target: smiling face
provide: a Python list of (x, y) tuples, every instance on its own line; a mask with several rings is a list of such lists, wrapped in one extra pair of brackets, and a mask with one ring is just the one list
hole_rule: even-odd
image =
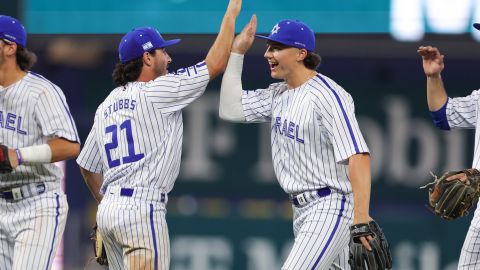
[(155, 53), (153, 56), (153, 66), (152, 66), (156, 77), (166, 75), (168, 72), (168, 66), (172, 61), (172, 60), (166, 51), (165, 48), (155, 49)]
[(277, 42), (273, 42), (269, 41), (267, 44), (267, 49), (264, 56), (267, 60), (269, 64), (272, 78), (286, 80), (294, 74), (294, 70), (300, 66), (298, 65), (303, 65), (303, 59), (306, 57), (302, 54), (306, 54), (306, 50), (296, 48), (287, 46)]

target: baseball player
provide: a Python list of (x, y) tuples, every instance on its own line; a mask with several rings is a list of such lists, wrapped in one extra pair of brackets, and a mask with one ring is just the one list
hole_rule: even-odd
[(226, 67), (234, 35), (235, 22), (241, 7), (241, 0), (230, 0), (217, 37), (204, 60), (189, 67), (167, 74), (167, 67), (172, 61), (165, 48), (180, 42), (180, 39), (164, 40), (156, 29), (149, 27), (136, 28), (126, 34), (121, 40), (119, 46), (119, 61), (113, 73), (113, 80), (118, 85), (98, 108), (95, 117), (94, 124), (78, 159), (82, 174), (96, 199), (101, 202), (97, 214), (98, 230), (104, 239), (109, 265), (113, 269), (169, 269), (170, 259), (170, 248), (168, 231), (165, 216), (165, 206), (179, 172), (182, 148), (183, 127), (182, 110), (203, 94), (209, 81), (219, 75)]
[[(478, 120), (478, 112), (480, 105), (479, 100), (480, 90), (474, 90), (469, 96), (452, 98), (448, 97), (442, 81), (441, 73), (444, 68), (444, 57), (437, 48), (430, 46), (420, 46), (418, 52), (423, 58), (423, 68), (427, 78), (427, 99), (428, 105), (433, 121), (437, 127), (443, 130), (449, 130), (452, 128), (462, 128), (475, 129), (475, 147), (472, 168), (480, 169), (480, 154), (478, 150), (480, 135), (480, 127)], [(477, 207), (462, 248), (458, 266), (458, 269), (480, 269), (480, 251), (478, 247), (480, 246), (480, 208)], [(473, 26), (480, 31), (480, 24), (477, 23)], [(457, 178), (457, 176), (453, 176), (450, 178)]]
[[(228, 65), (222, 80), (219, 114), (222, 119), (235, 122), (256, 123), (266, 122), (271, 124), (271, 136), (272, 156), (275, 173), (281, 186), (289, 195), (293, 205), (293, 226), (295, 241), (292, 249), (282, 269), (349, 269), (348, 258), (350, 233), (349, 228), (352, 224), (367, 223), (373, 219), (369, 215), (370, 186), (371, 180), (369, 151), (358, 125), (354, 112), (354, 102), (349, 93), (331, 79), (315, 71), (320, 63), (320, 56), (314, 53), (315, 45), (315, 37), (313, 31), (305, 24), (296, 20), (282, 20), (273, 27), (269, 36), (256, 36), (267, 40), (267, 49), (264, 56), (267, 59), (272, 77), (284, 81), (271, 84), (266, 88), (247, 92), (242, 89), (241, 75), (244, 55), (252, 44), (255, 36), (256, 22), (250, 23), (234, 40)], [(368, 241), (371, 237), (361, 237), (362, 244), (370, 251), (370, 247)]]
[(20, 21), (8, 16), (0, 15), (0, 86), (0, 123), (0, 168), (0, 269), (50, 269), (55, 253), (64, 230), (68, 209), (66, 197), (61, 188), (60, 181), (63, 177), (63, 171), (52, 163), (78, 156), (80, 148), (77, 131), (62, 90), (44, 77), (29, 71), (36, 60), (36, 56), (26, 48), (27, 34)]

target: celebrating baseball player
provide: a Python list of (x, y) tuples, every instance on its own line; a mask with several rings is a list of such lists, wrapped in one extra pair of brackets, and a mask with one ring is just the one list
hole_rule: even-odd
[(172, 189), (179, 172), (182, 148), (183, 127), (182, 110), (203, 94), (209, 81), (223, 72), (227, 64), (234, 36), (235, 22), (242, 4), (242, 0), (230, 0), (217, 37), (204, 60), (189, 67), (167, 74), (167, 67), (172, 61), (166, 50), (167, 47), (179, 43), (180, 39), (164, 40), (157, 30), (151, 27), (136, 28), (129, 32), (119, 41), (119, 61), (113, 73), (113, 80), (118, 85), (98, 108), (92, 129), (77, 161), (88, 186), (97, 200), (101, 201), (97, 214), (98, 229), (104, 240), (109, 266), (113, 269), (169, 269), (170, 259), (170, 249), (169, 238), (165, 215), (168, 194)]
[(219, 114), (221, 118), (229, 121), (250, 123), (266, 122), (271, 124), (272, 157), (275, 173), (281, 186), (289, 195), (293, 205), (294, 218), (293, 225), (295, 240), (293, 247), (282, 269), (349, 269), (349, 261), (353, 269), (383, 269), (392, 267), (388, 244), (381, 230), (369, 215), (370, 185), (371, 180), (369, 151), (355, 118), (353, 98), (340, 86), (331, 79), (316, 71), (320, 63), (320, 56), (314, 53), (315, 45), (314, 32), (305, 24), (297, 20), (282, 20), (275, 25), (268, 36), (256, 36), (267, 40), (267, 48), (264, 56), (268, 62), (272, 78), (284, 81), (272, 84), (265, 89), (246, 91), (242, 89), (241, 75), (244, 55), (255, 39), (256, 21), (252, 21), (234, 40), (228, 65), (222, 80)]
[(25, 29), (21, 22), (9, 16), (0, 15), (0, 86), (0, 148), (0, 269), (50, 269), (65, 226), (68, 209), (66, 197), (62, 190), (60, 181), (63, 177), (63, 171), (52, 162), (64, 160), (77, 156), (80, 150), (79, 137), (63, 93), (60, 88), (42, 76), (29, 71), (36, 61), (36, 56), (26, 48), (27, 37)]
[[(442, 81), (441, 73), (444, 68), (444, 57), (437, 48), (430, 46), (420, 46), (418, 52), (423, 58), (423, 67), (427, 80), (427, 100), (429, 109), (434, 122), (437, 127), (444, 130), (449, 130), (452, 128), (475, 129), (475, 148), (472, 166), (475, 169), (465, 170), (458, 175), (447, 175), (450, 182), (452, 182), (451, 186), (459, 186), (460, 182), (470, 185), (478, 185), (477, 181), (472, 176), (478, 175), (477, 169), (480, 169), (480, 154), (478, 150), (480, 137), (480, 127), (478, 119), (479, 103), (480, 90), (474, 90), (469, 96), (452, 98), (448, 97)], [(480, 269), (480, 252), (478, 248), (480, 244), (480, 209), (477, 207), (464, 242), (459, 260), (458, 269)], [(462, 207), (457, 207), (454, 201), (470, 206), (463, 197), (451, 196), (441, 205), (450, 205), (452, 209), (458, 209), (449, 214), (442, 210), (439, 216), (449, 219), (455, 218), (463, 216)], [(438, 208), (445, 208), (436, 203), (431, 206), (437, 212)], [(477, 23), (473, 26), (480, 31), (480, 24)], [(478, 195), (476, 195), (474, 202), (478, 199)], [(469, 208), (463, 207), (464, 211)], [(443, 180), (443, 176), (438, 180)], [(477, 193), (479, 188), (475, 188)]]

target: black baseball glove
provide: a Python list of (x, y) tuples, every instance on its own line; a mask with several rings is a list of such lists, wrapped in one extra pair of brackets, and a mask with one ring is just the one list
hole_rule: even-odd
[(92, 234), (91, 232), (90, 238), (93, 242), (93, 244), (95, 259), (100, 265), (108, 266), (108, 261), (105, 248), (103, 243), (103, 239), (101, 235), (98, 231), (97, 229), (97, 225), (95, 225), (92, 229)]
[(8, 154), (8, 147), (1, 144), (0, 145), (0, 174), (4, 174), (9, 173), (13, 171), (13, 168), (10, 161)]
[[(351, 233), (349, 259), (349, 263), (352, 270), (377, 270), (392, 269), (392, 259), (388, 243), (381, 229), (377, 223), (373, 220), (367, 223), (356, 224), (350, 227)], [(372, 251), (367, 250), (360, 241), (360, 237), (370, 235), (374, 238), (369, 241)]]
[[(466, 169), (462, 171), (450, 171), (445, 173), (439, 178), (432, 174), (436, 180), (420, 188), (429, 188), (429, 199), (427, 207), (434, 213), (441, 218), (449, 220), (464, 216), (468, 214), (468, 210), (475, 204), (476, 204), (480, 196), (480, 192), (479, 188), (480, 184), (480, 172), (476, 169)], [(448, 177), (463, 173), (467, 176), (465, 181), (460, 180), (461, 176), (451, 180), (447, 180)]]

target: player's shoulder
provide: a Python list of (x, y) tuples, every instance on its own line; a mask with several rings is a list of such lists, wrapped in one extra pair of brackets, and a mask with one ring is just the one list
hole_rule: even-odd
[(313, 97), (317, 98), (335, 100), (345, 100), (349, 102), (349, 103), (353, 102), (351, 95), (341, 86), (329, 77), (321, 73), (317, 73), (317, 75), (312, 78), (309, 82), (309, 91)]
[(59, 86), (49, 80), (45, 77), (37, 73), (29, 71), (23, 80), (23, 82), (28, 85), (27, 86), (26, 88), (33, 92), (41, 93), (46, 91), (51, 92), (62, 92), (62, 91)]

